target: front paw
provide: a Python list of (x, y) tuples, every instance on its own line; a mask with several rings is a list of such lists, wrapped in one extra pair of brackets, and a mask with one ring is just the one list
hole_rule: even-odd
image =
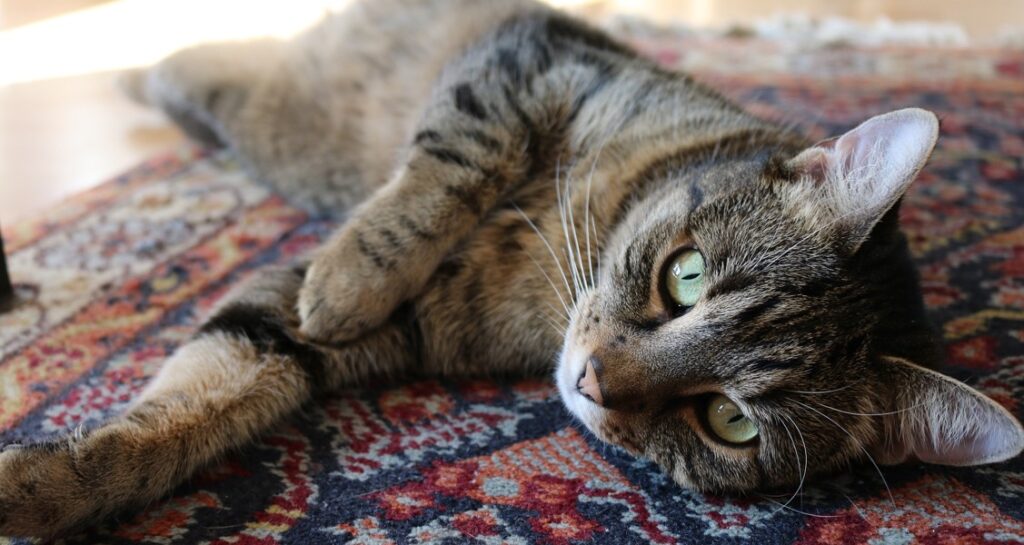
[(355, 339), (384, 323), (400, 302), (401, 294), (393, 275), (373, 263), (367, 263), (350, 252), (336, 246), (318, 256), (308, 270), (298, 298), (298, 310), (301, 321), (300, 332), (314, 341), (328, 343), (341, 343)]

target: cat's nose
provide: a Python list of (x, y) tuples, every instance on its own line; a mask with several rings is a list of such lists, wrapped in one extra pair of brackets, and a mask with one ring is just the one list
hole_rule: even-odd
[(603, 405), (604, 397), (601, 391), (599, 376), (602, 366), (600, 360), (595, 356), (591, 356), (587, 361), (582, 373), (579, 377), (576, 386), (579, 393), (599, 405)]

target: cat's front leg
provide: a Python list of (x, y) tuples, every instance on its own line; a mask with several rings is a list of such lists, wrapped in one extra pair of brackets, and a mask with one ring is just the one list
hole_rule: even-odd
[(531, 140), (537, 140), (536, 128), (528, 119), (530, 106), (519, 102), (515, 95), (496, 90), (503, 88), (500, 75), (474, 77), (470, 74), (434, 93), (434, 101), (420, 123), (408, 153), (408, 159), (388, 183), (369, 199), (320, 251), (308, 273), (300, 294), (298, 311), (302, 319), (301, 331), (313, 339), (326, 342), (343, 342), (356, 338), (381, 324), (404, 301), (418, 295), (445, 256), (478, 225), (480, 220), (531, 167)]
[(228, 450), (246, 445), (318, 393), (402, 374), (413, 354), (408, 322), (397, 322), (377, 329), (374, 333), (337, 349), (309, 345), (298, 340), (294, 308), (304, 269), (268, 269), (226, 301), (192, 341), (179, 348), (128, 411), (96, 429), (42, 444), (9, 446), (0, 453), (0, 536), (56, 537), (92, 525), (117, 512), (151, 503)]

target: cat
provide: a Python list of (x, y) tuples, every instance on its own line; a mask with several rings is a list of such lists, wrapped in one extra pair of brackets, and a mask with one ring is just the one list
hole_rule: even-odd
[(565, 407), (598, 438), (654, 461), (680, 485), (711, 492), (742, 493), (766, 489), (798, 489), (807, 480), (865, 462), (893, 464), (912, 458), (935, 464), (970, 465), (1008, 460), (1022, 451), (1024, 431), (1012, 415), (980, 392), (931, 370), (941, 362), (938, 341), (927, 323), (914, 267), (898, 223), (899, 201), (928, 158), (938, 138), (938, 120), (923, 109), (906, 109), (873, 117), (845, 134), (816, 144), (778, 125), (753, 116), (686, 75), (665, 70), (600, 31), (532, 0), (376, 0), (357, 3), (292, 40), (204, 45), (180, 52), (153, 67), (125, 75), (125, 87), (137, 100), (162, 109), (198, 142), (229, 148), (252, 175), (314, 213), (347, 213), (348, 219), (309, 261), (262, 271), (226, 298), (190, 341), (178, 349), (127, 412), (95, 429), (44, 444), (11, 446), (0, 453), (0, 534), (48, 537), (65, 534), (163, 496), (201, 467), (258, 436), (316, 396), (377, 381), (424, 377), (553, 375)]

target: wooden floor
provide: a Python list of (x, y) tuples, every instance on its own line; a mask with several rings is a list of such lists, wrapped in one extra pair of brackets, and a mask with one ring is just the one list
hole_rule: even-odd
[(48, 207), (66, 195), (84, 189), (126, 169), (147, 156), (181, 143), (184, 138), (158, 114), (135, 105), (124, 99), (115, 91), (110, 73), (90, 75), (13, 85), (0, 89), (0, 220), (5, 222), (44, 213)]
[[(156, 152), (183, 143), (183, 137), (160, 116), (129, 103), (116, 92), (109, 72), (10, 83), (0, 87), (0, 221), (5, 222), (42, 214), (62, 197), (93, 185)], [(749, 22), (775, 14), (800, 12), (815, 15), (836, 15), (869, 22), (883, 16), (898, 20), (954, 21), (962, 25), (972, 36), (982, 38), (993, 35), (1008, 24), (1024, 28), (1024, 0), (932, 0), (678, 0), (605, 0), (603, 8), (631, 12), (657, 21), (719, 26), (736, 22)], [(0, 45), (4, 37), (29, 28), (46, 37), (46, 24), (54, 27), (48, 42), (58, 47), (75, 49), (79, 45), (67, 42), (66, 31), (77, 17), (93, 26), (98, 19), (78, 16), (102, 8), (114, 14), (116, 5), (127, 0), (0, 0)], [(196, 11), (197, 18), (220, 0), (206, 0), (206, 4), (181, 0), (148, 0), (149, 5)], [(589, 0), (554, 0), (565, 5), (587, 4)], [(42, 60), (60, 58), (51, 52), (37, 52)], [(122, 44), (122, 49), (131, 50), (132, 44)], [(63, 26), (50, 23), (60, 19)], [(33, 55), (32, 50), (19, 55)], [(0, 77), (5, 67), (0, 63)]]

